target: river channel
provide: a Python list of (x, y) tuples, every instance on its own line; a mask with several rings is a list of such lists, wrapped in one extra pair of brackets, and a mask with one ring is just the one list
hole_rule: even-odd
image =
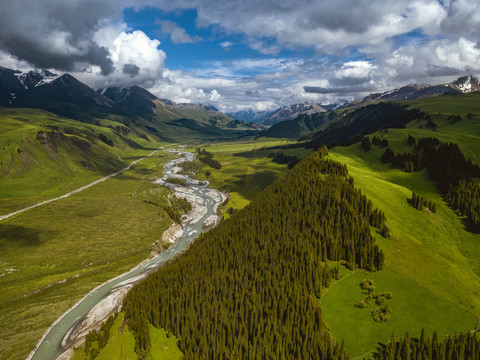
[[(171, 161), (164, 165), (164, 175), (162, 179), (157, 179), (155, 183), (171, 188), (177, 197), (184, 197), (192, 203), (193, 207), (192, 211), (183, 217), (181, 229), (177, 229), (178, 238), (168, 249), (152, 259), (144, 262), (128, 272), (108, 281), (93, 290), (58, 319), (47, 331), (26, 360), (53, 360), (60, 357), (64, 358), (79, 338), (83, 338), (89, 327), (88, 318), (93, 317), (92, 313), (98, 312), (98, 307), (113, 306), (109, 303), (119, 304), (124, 295), (132, 286), (167, 262), (181, 252), (202, 232), (217, 225), (219, 220), (216, 212), (218, 205), (226, 199), (225, 195), (219, 191), (208, 188), (207, 183), (196, 180), (186, 175), (178, 174), (178, 165), (184, 161), (192, 161), (195, 157), (193, 153), (171, 150), (181, 157)], [(168, 178), (177, 178), (186, 180), (186, 185), (173, 184), (164, 181)], [(75, 341), (75, 332), (77, 337)]]

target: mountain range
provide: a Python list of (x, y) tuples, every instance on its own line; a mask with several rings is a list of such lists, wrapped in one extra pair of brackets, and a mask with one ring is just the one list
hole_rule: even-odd
[[(332, 109), (361, 107), (373, 103), (381, 101), (408, 100), (451, 94), (458, 94), (480, 91), (480, 81), (472, 76), (463, 76), (452, 82), (438, 85), (424, 85), (412, 84), (381, 93), (374, 93), (351, 102), (323, 106), (315, 103), (306, 103), (283, 106), (273, 111), (263, 111), (257, 112), (250, 110), (225, 114), (213, 106), (198, 104), (182, 104), (159, 98), (139, 86), (125, 87), (114, 87), (94, 90), (69, 74), (58, 75), (45, 70), (38, 70), (23, 72), (6, 68), (0, 66), (0, 106), (13, 107), (40, 108), (67, 117), (85, 122), (94, 123), (99, 118), (120, 116), (124, 125), (132, 123), (165, 140), (175, 140), (184, 137), (197, 138), (197, 135), (217, 138), (255, 134), (264, 127), (274, 127), (266, 136), (296, 137), (303, 135), (324, 123), (325, 119), (310, 119), (310, 115), (324, 113)], [(300, 124), (290, 122), (279, 127), (274, 125), (287, 121), (295, 121), (300, 118)]]
[(57, 75), (45, 70), (37, 70), (25, 72), (0, 67), (0, 106), (6, 107), (43, 109), (62, 116), (88, 123), (95, 123), (100, 118), (113, 118), (127, 126), (137, 126), (164, 140), (174, 141), (184, 138), (188, 139), (201, 137), (224, 138), (236, 137), (256, 132), (261, 128), (256, 124), (234, 120), (217, 109), (211, 106), (198, 104), (178, 104), (166, 99), (160, 99), (146, 90), (138, 86), (99, 89), (95, 90), (68, 74)]
[(342, 101), (336, 104), (322, 105), (315, 103), (311, 103), (307, 102), (303, 103), (284, 106), (272, 111), (255, 111), (251, 110), (239, 111), (231, 113), (226, 114), (234, 119), (258, 123), (263, 126), (270, 127), (283, 121), (292, 120), (301, 115), (307, 115), (324, 112), (341, 106), (347, 101)]
[[(480, 81), (475, 77), (468, 75), (459, 78), (453, 82), (437, 85), (427, 85), (411, 84), (381, 93), (372, 93), (365, 97), (351, 101), (343, 100), (338, 100), (335, 104), (322, 105), (314, 103), (306, 103), (283, 106), (273, 111), (260, 111), (246, 110), (228, 113), (226, 114), (234, 119), (258, 123), (264, 126), (269, 127), (284, 121), (293, 120), (302, 115), (310, 115), (340, 108), (346, 108), (364, 105), (380, 101), (409, 100), (442, 95), (457, 94), (480, 91)], [(275, 129), (274, 133), (278, 133)]]
[(373, 93), (361, 99), (358, 99), (344, 105), (343, 107), (349, 107), (368, 104), (374, 102), (380, 101), (411, 100), (442, 95), (452, 95), (480, 91), (480, 81), (475, 77), (470, 75), (466, 76), (463, 76), (452, 82), (438, 85), (424, 85), (412, 84), (381, 93)]

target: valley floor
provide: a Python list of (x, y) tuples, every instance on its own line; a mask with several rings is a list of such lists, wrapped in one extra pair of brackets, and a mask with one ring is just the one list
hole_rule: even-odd
[(151, 182), (162, 175), (163, 164), (173, 156), (162, 151), (136, 164), (128, 171), (67, 198), (32, 209), (0, 222), (1, 253), (0, 258), (1, 273), (0, 278), (0, 359), (25, 358), (51, 323), (93, 287), (128, 270), (146, 258), (151, 253), (151, 245), (160, 238), (172, 221), (161, 206), (167, 204), (168, 190)]

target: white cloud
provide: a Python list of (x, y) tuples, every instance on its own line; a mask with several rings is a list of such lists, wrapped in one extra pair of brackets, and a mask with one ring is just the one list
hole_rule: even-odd
[(219, 44), (221, 47), (228, 48), (233, 46), (234, 44), (234, 43), (229, 41), (225, 41), (223, 42), (222, 42)]
[(476, 0), (452, 0), (448, 7), (448, 14), (442, 22), (441, 27), (442, 31), (448, 34), (464, 37), (473, 36), (478, 42), (480, 34), (480, 3)]
[[(42, 67), (58, 72), (68, 71), (93, 87), (141, 85), (161, 96), (175, 101), (211, 103), (225, 110), (246, 108), (269, 109), (290, 103), (307, 101), (326, 102), (342, 94), (361, 96), (367, 92), (385, 90), (411, 82), (438, 83), (466, 73), (478, 74), (480, 70), (480, 3), (476, 0), (331, 0), (265, 0), (260, 2), (253, 0), (213, 2), (209, 0), (105, 0), (101, 2), (94, 0), (70, 1), (46, 0), (41, 1), (18, 0), (0, 3), (0, 11), (3, 16), (0, 25), (0, 63), (5, 66), (24, 69)], [(166, 54), (159, 48), (160, 42), (135, 29), (129, 29), (121, 22), (123, 9), (130, 6), (140, 10), (145, 5), (157, 7), (168, 12), (185, 9), (197, 9), (196, 25), (200, 27), (212, 27), (212, 41), (226, 49), (246, 43), (260, 54), (272, 56), (206, 63), (181, 71), (171, 71), (164, 68)], [(169, 35), (173, 43), (193, 43), (204, 39), (191, 35), (172, 20), (159, 21), (163, 32)], [(298, 58), (292, 59), (284, 56), (284, 49), (294, 50)], [(418, 35), (418, 41), (407, 41), (412, 30)], [(26, 19), (26, 7), (36, 16)], [(318, 91), (305, 93), (305, 87)]]
[[(445, 39), (441, 40), (433, 40), (421, 46), (417, 46), (411, 45), (398, 49), (384, 60), (379, 62), (379, 69), (376, 75), (379, 78), (390, 78), (390, 82), (414, 82), (437, 83), (445, 81), (451, 81), (453, 76), (469, 74), (477, 75), (480, 71), (480, 50), (475, 42), (462, 38), (454, 40)], [(391, 74), (386, 73), (387, 68), (396, 72)]]
[[(313, 47), (320, 51), (334, 52), (349, 46), (359, 46), (371, 44), (380, 44), (393, 36), (400, 35), (422, 27), (426, 33), (436, 33), (447, 12), (437, 0), (386, 0), (378, 1), (356, 0), (320, 1), (300, 0), (293, 2), (286, 0), (269, 0), (259, 3), (255, 0), (245, 0), (241, 2), (226, 1), (220, 4), (206, 0), (197, 0), (197, 6), (201, 25), (216, 24), (222, 27), (226, 32), (244, 34), (250, 39), (250, 47), (264, 54), (276, 54), (283, 48)], [(263, 39), (274, 40), (267, 42)]]
[(114, 67), (114, 71), (106, 77), (100, 76), (100, 68), (93, 66), (86, 67), (87, 72), (84, 71), (74, 74), (80, 79), (87, 82), (95, 87), (120, 86), (140, 85), (146, 87), (151, 87), (162, 76), (164, 68), (164, 63), (166, 55), (163, 51), (158, 49), (161, 42), (155, 39), (151, 39), (144, 33), (138, 30), (130, 32), (126, 32), (126, 24), (115, 26), (107, 26), (97, 31), (94, 36), (95, 42), (109, 50), (111, 59)]
[(156, 21), (156, 25), (157, 24), (161, 26), (161, 32), (165, 34), (169, 34), (172, 42), (176, 44), (194, 43), (204, 40), (199, 36), (191, 36), (182, 28), (173, 22), (168, 20), (162, 21)]
[(343, 64), (341, 68), (335, 72), (335, 77), (342, 80), (345, 79), (364, 79), (368, 78), (371, 72), (375, 67), (371, 62), (367, 61), (350, 61)]

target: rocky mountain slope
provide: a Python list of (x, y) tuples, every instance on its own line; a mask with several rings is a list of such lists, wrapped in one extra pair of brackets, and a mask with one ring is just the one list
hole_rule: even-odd
[(454, 81), (449, 83), (437, 85), (424, 85), (412, 84), (405, 86), (381, 93), (374, 93), (369, 95), (362, 99), (355, 100), (345, 105), (344, 107), (348, 107), (368, 104), (373, 102), (380, 101), (411, 100), (435, 96), (459, 94), (480, 91), (480, 81), (475, 77), (470, 75), (461, 77)]
[(306, 103), (283, 106), (273, 111), (268, 112), (264, 111), (256, 112), (252, 110), (242, 111), (226, 114), (235, 119), (259, 123), (260, 125), (269, 127), (283, 121), (295, 119), (297, 117), (301, 115), (305, 115), (324, 112), (327, 110), (320, 105), (315, 103), (310, 103), (306, 102)]

